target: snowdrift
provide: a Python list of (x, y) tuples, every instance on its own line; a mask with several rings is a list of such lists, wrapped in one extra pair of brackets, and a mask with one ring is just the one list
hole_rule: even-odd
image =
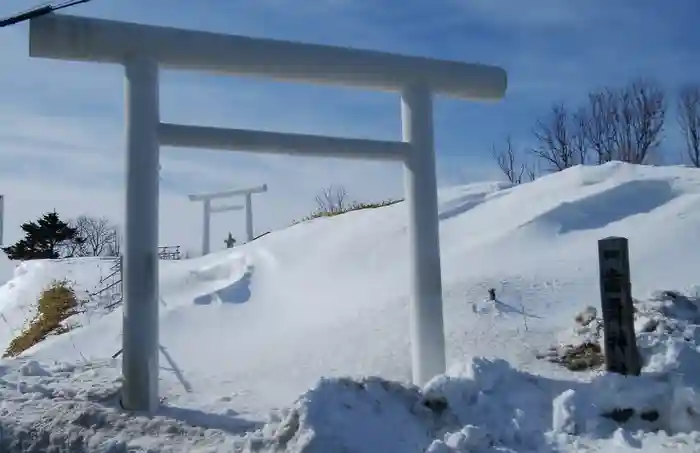
[[(12, 339), (19, 335), (36, 314), (37, 302), (43, 290), (50, 286), (53, 281), (67, 280), (73, 287), (79, 299), (88, 300), (88, 293), (99, 286), (100, 279), (108, 274), (111, 265), (110, 261), (98, 258), (77, 258), (60, 260), (39, 260), (16, 263), (7, 260), (8, 268), (12, 268), (13, 273), (6, 283), (0, 287), (0, 346), (4, 352)], [(99, 316), (99, 308), (91, 304), (91, 310), (70, 321), (88, 323), (93, 316)], [(0, 266), (4, 265), (1, 261), (4, 254), (0, 257)]]
[[(81, 327), (31, 348), (20, 360), (38, 364), (46, 376), (24, 377), (15, 361), (8, 365), (1, 391), (18, 392), (11, 379), (37, 381), (37, 397), (8, 394), (13, 413), (42, 413), (28, 422), (31, 427), (51, 424), (41, 405), (74, 404), (130, 427), (117, 450), (133, 445), (151, 445), (163, 451), (192, 451), (205, 446), (227, 451), (248, 448), (255, 451), (344, 451), (357, 452), (568, 451), (579, 442), (600, 449), (599, 439), (612, 439), (619, 448), (685, 448), (695, 435), (668, 428), (671, 437), (645, 433), (635, 437), (570, 421), (596, 419), (580, 401), (595, 401), (585, 389), (597, 386), (593, 372), (577, 374), (535, 358), (536, 352), (559, 340), (580, 308), (598, 304), (597, 239), (617, 234), (629, 238), (634, 295), (642, 300), (661, 287), (691, 294), (696, 288), (700, 256), (693, 247), (700, 227), (700, 172), (682, 167), (648, 167), (612, 163), (597, 167), (577, 167), (514, 188), (502, 183), (483, 183), (443, 190), (440, 202), (444, 302), (448, 360), (454, 370), (420, 390), (405, 384), (410, 377), (407, 300), (407, 243), (405, 206), (401, 204), (310, 221), (273, 233), (236, 249), (182, 262), (162, 263), (160, 270), (161, 389), (165, 399), (164, 418), (128, 418), (112, 406), (75, 390), (84, 384), (109, 395), (115, 391), (119, 363), (108, 359), (120, 349), (121, 310), (82, 319)], [(670, 377), (674, 366), (697, 352), (697, 345), (676, 332), (667, 337), (639, 338), (652, 349), (648, 372)], [(677, 407), (694, 407), (693, 381), (687, 379), (659, 386), (664, 401), (678, 401)], [(31, 316), (31, 298), (0, 297), (0, 313), (11, 310)], [(108, 435), (90, 423), (81, 429), (85, 439)], [(81, 264), (56, 262), (47, 266), (75, 266), (74, 280), (83, 282)], [(495, 288), (500, 305), (491, 307), (484, 302), (489, 288)], [(68, 379), (73, 390), (64, 396), (53, 387)], [(76, 368), (72, 371), (50, 371), (54, 361)], [(136, 441), (141, 424), (152, 427)], [(154, 437), (172, 429), (172, 439)], [(174, 438), (191, 447), (177, 450)], [(17, 276), (12, 285), (24, 285), (24, 276)], [(64, 420), (63, 433), (76, 423)]]

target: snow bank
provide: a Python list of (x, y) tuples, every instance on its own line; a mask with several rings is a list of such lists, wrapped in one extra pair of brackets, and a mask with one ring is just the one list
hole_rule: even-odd
[(45, 366), (31, 360), (7, 362), (0, 370), (0, 449), (7, 453), (57, 449), (74, 452), (197, 451), (251, 451), (266, 452), (279, 451), (313, 453), (341, 451), (357, 453), (373, 453), (391, 451), (423, 453), (446, 426), (454, 426), (457, 421), (441, 396), (423, 396), (418, 388), (375, 378), (353, 380), (348, 378), (324, 379), (298, 399), (292, 407), (272, 414), (268, 424), (258, 428), (236, 418), (233, 409), (225, 416), (184, 409), (165, 404), (156, 417), (130, 416), (119, 410), (117, 396), (119, 380), (114, 363), (97, 363), (74, 366), (61, 365)]
[(506, 361), (499, 359), (491, 360), (477, 357), (467, 364), (453, 369), (448, 374), (436, 378), (425, 387), (425, 396), (430, 399), (444, 399), (456, 418), (455, 431), (445, 435), (443, 440), (435, 441), (434, 451), (457, 452), (481, 451), (493, 447), (505, 452), (542, 451), (546, 442), (543, 434), (548, 431), (551, 421), (551, 403), (552, 397), (572, 383), (552, 380), (516, 370)]
[(635, 301), (635, 320), (637, 335), (637, 342), (643, 362), (643, 375), (626, 377), (613, 374), (607, 374), (596, 378), (589, 384), (565, 391), (554, 400), (553, 421), (554, 432), (578, 435), (612, 436), (622, 422), (626, 430), (650, 432), (662, 430), (670, 434), (700, 432), (700, 364), (700, 336), (696, 335), (700, 328), (700, 298), (686, 296), (674, 291), (656, 292), (651, 299), (646, 301)]
[(415, 387), (372, 377), (355, 380), (347, 378), (324, 378), (313, 388), (303, 394), (290, 408), (272, 413), (267, 424), (258, 428), (236, 418), (233, 409), (225, 416), (183, 409), (165, 404), (157, 417), (129, 416), (119, 409), (117, 397), (119, 378), (113, 363), (97, 363), (78, 366), (56, 365), (46, 366), (34, 361), (9, 362), (0, 371), (0, 423), (2, 430), (0, 448), (8, 453), (40, 450), (61, 449), (77, 452), (166, 451), (239, 451), (321, 453), (330, 452), (375, 453), (393, 451), (404, 453), (441, 452), (469, 452), (496, 447), (502, 452), (538, 451), (546, 442), (543, 435), (550, 421), (551, 395), (557, 388), (534, 376), (514, 370), (504, 361), (476, 358), (472, 363), (434, 380), (422, 391)]
[[(166, 402), (156, 416), (123, 413), (118, 404), (119, 373), (113, 362), (79, 365), (46, 365), (30, 360), (5, 362), (0, 368), (0, 450), (9, 453), (32, 451), (111, 452), (260, 452), (319, 453), (332, 452), (363, 453), (474, 453), (575, 452), (580, 448), (613, 451), (606, 439), (621, 447), (657, 451), (662, 447), (682, 452), (694, 451), (700, 438), (693, 412), (700, 409), (695, 393), (649, 376), (631, 379), (612, 375), (601, 377), (590, 383), (552, 379), (515, 370), (504, 360), (477, 357), (428, 383), (424, 389), (373, 377), (359, 379), (323, 378), (287, 409), (271, 412), (266, 425), (255, 425), (238, 417), (234, 407), (221, 414), (179, 407)], [(614, 410), (631, 408), (636, 412), (623, 426), (612, 420)], [(663, 428), (670, 434), (651, 432)], [(653, 416), (660, 406), (665, 412)]]
[(409, 453), (417, 453), (425, 451), (447, 420), (441, 420), (446, 414), (446, 406), (431, 406), (431, 401), (424, 399), (418, 389), (377, 378), (354, 380), (345, 378), (321, 379), (317, 386), (303, 395), (291, 409), (283, 412), (284, 418), (274, 431), (277, 445), (290, 452), (320, 453), (334, 451), (345, 451), (357, 453), (371, 453), (381, 451), (397, 451)]
[[(117, 370), (111, 363), (96, 363), (77, 366), (63, 365), (44, 366), (34, 361), (20, 361), (0, 367), (0, 450), (7, 453), (39, 451), (102, 452), (186, 452), (239, 451), (246, 442), (244, 437), (236, 437), (223, 430), (192, 426), (198, 421), (197, 417), (206, 418), (204, 414), (179, 410), (165, 406), (157, 416), (151, 417), (127, 414), (120, 410), (117, 396), (119, 379)], [(251, 427), (246, 424), (236, 425), (232, 416), (228, 428), (243, 431)]]

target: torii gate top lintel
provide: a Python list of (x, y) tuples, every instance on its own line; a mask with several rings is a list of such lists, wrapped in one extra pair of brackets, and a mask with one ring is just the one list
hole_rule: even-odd
[(338, 47), (222, 34), (52, 13), (30, 20), (30, 56), (35, 57), (122, 64), (131, 55), (143, 55), (151, 58), (163, 68), (208, 71), (234, 75), (265, 77), (281, 80), (339, 85), (398, 92), (415, 82), (428, 83), (431, 92), (461, 99), (497, 100), (504, 96), (507, 84), (506, 71), (499, 67)]
[(190, 201), (199, 201), (210, 200), (220, 198), (226, 198), (238, 195), (242, 195), (262, 193), (267, 192), (268, 189), (267, 184), (261, 184), (263, 185), (253, 187), (240, 189), (236, 189), (225, 191), (208, 193), (192, 194), (188, 196)]

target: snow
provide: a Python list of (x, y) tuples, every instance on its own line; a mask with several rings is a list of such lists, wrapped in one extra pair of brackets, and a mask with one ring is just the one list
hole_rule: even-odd
[[(71, 283), (79, 299), (88, 299), (87, 294), (99, 286), (99, 282), (102, 277), (107, 275), (112, 262), (98, 258), (86, 258), (84, 259), (69, 259), (57, 261), (47, 260), (38, 260), (22, 262), (13, 267), (13, 273), (4, 285), (0, 287), (0, 334), (0, 346), (4, 351), (12, 339), (19, 334), (36, 313), (36, 305), (41, 292), (48, 287), (55, 281), (66, 280)], [(83, 316), (70, 321), (75, 323), (86, 322), (82, 317), (88, 318), (98, 313), (90, 311)]]
[[(700, 174), (694, 169), (612, 163), (597, 167), (576, 167), (514, 188), (502, 183), (482, 183), (441, 190), (440, 207), (444, 306), (449, 370), (420, 389), (409, 385), (408, 274), (405, 206), (401, 204), (301, 223), (233, 249), (193, 259), (160, 263), (161, 411), (155, 415), (123, 413), (117, 402), (120, 360), (110, 358), (120, 349), (121, 309), (110, 311), (94, 300), (72, 322), (75, 328), (64, 335), (50, 337), (15, 360), (3, 360), (0, 369), (0, 445), (5, 452), (60, 447), (74, 451), (262, 451), (375, 453), (380, 452), (450, 452), (696, 451), (700, 433), (700, 355), (700, 311), (697, 306), (699, 256), (694, 246), (700, 226)], [(605, 375), (600, 370), (575, 372), (536, 358), (537, 352), (557, 343), (581, 340), (573, 328), (575, 315), (589, 306), (599, 306), (596, 240), (613, 234), (629, 238), (634, 296), (638, 299), (638, 341), (645, 363), (643, 376), (632, 378)], [(83, 295), (96, 289), (112, 263), (96, 259), (23, 262), (0, 290), (0, 344), (4, 348), (34, 314), (37, 295), (51, 280), (69, 278)], [(611, 411), (630, 409), (634, 415), (622, 427), (608, 417)], [(672, 297), (658, 290), (673, 290), (688, 297)], [(496, 289), (496, 301), (488, 300), (488, 288)], [(655, 411), (654, 422), (642, 418)]]

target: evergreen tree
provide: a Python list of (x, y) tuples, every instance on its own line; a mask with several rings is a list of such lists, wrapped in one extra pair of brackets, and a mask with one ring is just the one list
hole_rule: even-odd
[(62, 248), (68, 244), (81, 244), (85, 240), (79, 236), (77, 229), (72, 227), (68, 223), (61, 221), (56, 211), (45, 214), (35, 222), (27, 222), (21, 225), (21, 229), (25, 232), (25, 237), (12, 246), (4, 247), (3, 250), (10, 259), (17, 260), (46, 259), (53, 259), (60, 258)]

